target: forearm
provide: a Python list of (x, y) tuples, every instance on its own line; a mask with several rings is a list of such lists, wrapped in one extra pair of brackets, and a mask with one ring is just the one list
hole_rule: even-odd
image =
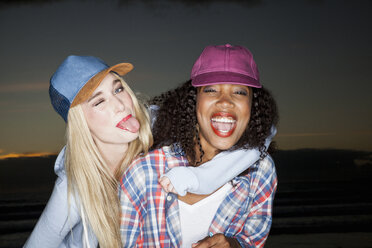
[(199, 194), (210, 194), (227, 182), (231, 180), (256, 162), (259, 158), (260, 154), (258, 150), (252, 149), (254, 150), (238, 150), (236, 151), (223, 153), (216, 156), (213, 160), (209, 161), (198, 167), (176, 167), (167, 172), (164, 176), (168, 177), (179, 195), (184, 196), (188, 192)]
[[(173, 168), (164, 175), (164, 176), (169, 178), (175, 189), (179, 195), (184, 196), (188, 192), (198, 194), (210, 194), (229, 181), (240, 174), (255, 163), (260, 159), (261, 153), (258, 149), (241, 149), (230, 152), (223, 152), (214, 157), (212, 160), (205, 163), (198, 167), (179, 167)], [(271, 135), (266, 139), (265, 144), (266, 150), (270, 144), (272, 139), (276, 133), (276, 129), (273, 125), (271, 132)]]

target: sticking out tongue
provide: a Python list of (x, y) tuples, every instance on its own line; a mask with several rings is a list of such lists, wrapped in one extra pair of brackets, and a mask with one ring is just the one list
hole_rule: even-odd
[(116, 126), (117, 127), (124, 130), (134, 133), (136, 133), (139, 129), (140, 125), (137, 119), (130, 114), (121, 120)]

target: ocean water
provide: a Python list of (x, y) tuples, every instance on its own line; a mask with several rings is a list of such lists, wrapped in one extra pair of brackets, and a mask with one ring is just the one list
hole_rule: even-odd
[(270, 235), (266, 243), (265, 248), (372, 248), (372, 232), (352, 232), (350, 233), (321, 233), (299, 234)]
[[(293, 235), (309, 235), (305, 236), (311, 244), (311, 234), (315, 237), (332, 233), (351, 236), (355, 233), (370, 233), (372, 238), (372, 198), (369, 193), (369, 188), (362, 184), (355, 184), (349, 185), (344, 182), (342, 183), (333, 183), (333, 189), (330, 189), (325, 183), (322, 188), (318, 183), (318, 190), (312, 191), (304, 186), (297, 185), (303, 190), (291, 191), (282, 191), (278, 190), (274, 205), (272, 229), (269, 236), (277, 236), (272, 238), (269, 243), (271, 247), (285, 247), (283, 246), (275, 246), (275, 240)], [(0, 247), (21, 247), (32, 230), (48, 199), (50, 193), (46, 192), (42, 194), (29, 193), (1, 195), (0, 206)], [(332, 247), (351, 247), (342, 245)]]
[(48, 191), (43, 193), (20, 193), (0, 194), (0, 248), (9, 248), (22, 247), (37, 221), (46, 204), (49, 195)]
[[(305, 150), (298, 153), (303, 155), (294, 156), (293, 151), (280, 153), (275, 158), (279, 182), (273, 209), (273, 222), (266, 247), (297, 247), (301, 248), (314, 247), (372, 247), (372, 197), (371, 190), (372, 164), (367, 164), (361, 167), (356, 166), (353, 161), (362, 156), (366, 157), (366, 153), (344, 153), (332, 150), (329, 156), (323, 151), (317, 152)], [(48, 199), (54, 184), (55, 176), (53, 172), (53, 165), (55, 157), (46, 158), (0, 161), (0, 248), (7, 248), (22, 247), (37, 221)], [(336, 157), (337, 161), (329, 160), (328, 157)]]

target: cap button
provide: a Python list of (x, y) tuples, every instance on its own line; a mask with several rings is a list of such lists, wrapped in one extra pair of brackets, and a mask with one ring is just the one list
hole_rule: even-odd
[(230, 44), (226, 44), (225, 47), (229, 48), (232, 47)]

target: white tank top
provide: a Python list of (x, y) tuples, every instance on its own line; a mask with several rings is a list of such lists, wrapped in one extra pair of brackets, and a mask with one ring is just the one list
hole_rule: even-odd
[(225, 185), (211, 195), (194, 204), (190, 205), (178, 199), (179, 207), (181, 228), (182, 238), (182, 248), (190, 248), (192, 244), (204, 238), (208, 235), (208, 230), (211, 223), (215, 215), (218, 208), (232, 187), (230, 183), (226, 183)]

